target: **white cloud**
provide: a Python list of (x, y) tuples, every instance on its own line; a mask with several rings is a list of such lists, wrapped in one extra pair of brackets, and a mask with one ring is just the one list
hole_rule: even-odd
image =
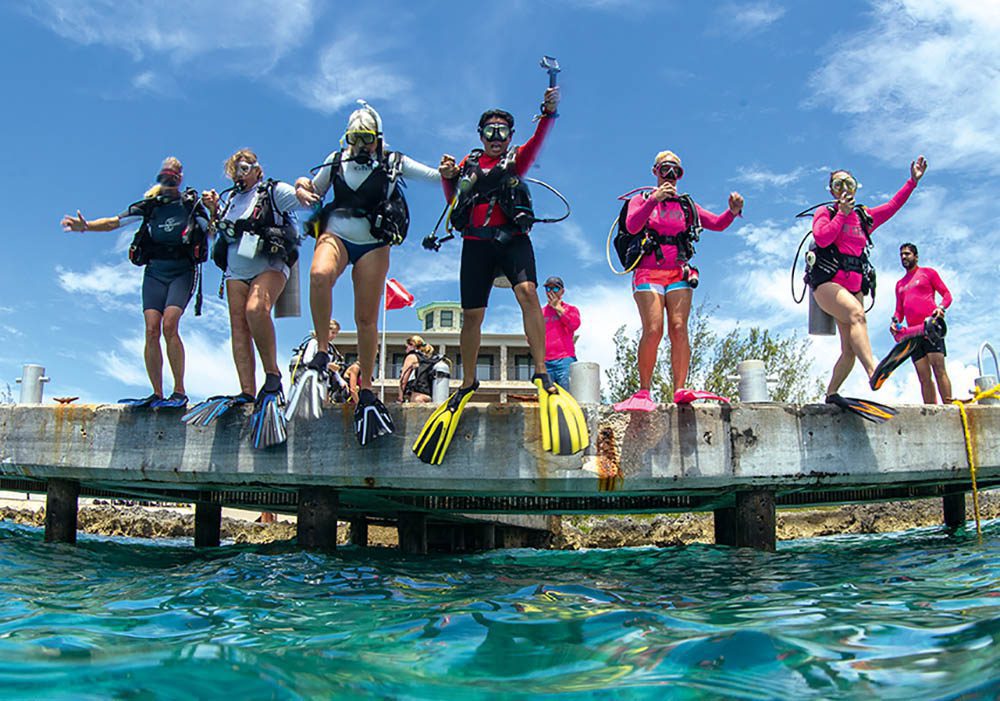
[(739, 167), (737, 176), (732, 179), (736, 182), (743, 183), (750, 187), (757, 188), (763, 188), (786, 187), (801, 180), (803, 176), (810, 173), (817, 172), (818, 169), (810, 169), (800, 166), (788, 172), (775, 172), (759, 165)]
[(777, 21), (785, 14), (785, 9), (776, 3), (769, 0), (761, 0), (756, 2), (728, 3), (720, 7), (717, 13), (726, 31), (735, 32), (744, 35), (764, 30)]
[(127, 296), (137, 296), (141, 290), (142, 270), (127, 261), (115, 265), (99, 264), (84, 272), (76, 272), (57, 266), (56, 271), (59, 284), (65, 291), (74, 294), (94, 295), (103, 300)]
[[(538, 225), (532, 232), (532, 239), (534, 247), (541, 250), (556, 248), (560, 251), (559, 260), (563, 262), (572, 261), (574, 266), (590, 267), (605, 260), (605, 252), (602, 245), (599, 250), (597, 241), (604, 245), (607, 234), (595, 235), (594, 231), (586, 232), (577, 222), (567, 221), (549, 225)], [(540, 211), (536, 202), (536, 215), (544, 216), (549, 213)], [(549, 277), (540, 273), (540, 278)]]
[(830, 46), (826, 61), (811, 79), (816, 102), (830, 106), (835, 112), (850, 115), (848, 133), (852, 145), (893, 163), (905, 163), (923, 151), (933, 167), (979, 169), (995, 174), (1000, 173), (1000, 106), (1000, 41), (1000, 14), (996, 3), (977, 0), (873, 0), (874, 25)]

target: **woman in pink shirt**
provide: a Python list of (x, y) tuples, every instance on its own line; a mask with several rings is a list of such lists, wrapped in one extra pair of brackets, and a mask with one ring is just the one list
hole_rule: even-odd
[[(650, 411), (656, 407), (649, 394), (659, 344), (662, 339), (665, 313), (671, 346), (671, 369), (675, 391), (685, 387), (690, 361), (690, 347), (687, 325), (691, 307), (692, 289), (697, 283), (697, 274), (687, 261), (677, 237), (688, 228), (689, 222), (677, 192), (677, 182), (683, 175), (680, 158), (671, 151), (663, 151), (656, 156), (652, 172), (657, 176), (657, 187), (651, 192), (638, 194), (629, 201), (625, 226), (632, 235), (644, 235), (658, 241), (658, 245), (643, 256), (633, 274), (632, 288), (642, 323), (642, 334), (638, 348), (640, 390), (632, 397), (614, 406), (617, 410)], [(701, 225), (710, 230), (721, 231), (727, 228), (742, 211), (744, 199), (734, 191), (729, 197), (727, 211), (718, 216), (694, 204)]]
[(862, 289), (863, 278), (858, 263), (868, 243), (868, 236), (897, 212), (907, 200), (926, 171), (927, 163), (922, 155), (911, 163), (909, 179), (887, 203), (871, 208), (856, 206), (854, 197), (859, 184), (848, 170), (837, 170), (830, 174), (829, 189), (837, 203), (832, 213), (827, 207), (820, 207), (814, 214), (812, 231), (816, 246), (820, 249), (832, 247), (838, 255), (839, 263), (836, 271), (829, 279), (811, 282), (814, 298), (821, 308), (835, 318), (841, 343), (841, 353), (835, 364), (827, 390), (827, 395), (835, 395), (853, 367), (856, 358), (860, 360), (870, 379), (876, 367), (867, 330)]

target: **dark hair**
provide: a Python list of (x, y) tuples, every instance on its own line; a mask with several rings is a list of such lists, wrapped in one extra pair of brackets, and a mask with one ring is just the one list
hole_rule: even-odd
[(902, 252), (905, 249), (909, 249), (912, 251), (913, 255), (918, 256), (918, 250), (916, 245), (910, 242), (906, 242), (901, 245), (899, 250)]
[(846, 169), (836, 169), (831, 171), (829, 176), (828, 187), (832, 187), (833, 180), (833, 176), (837, 173), (841, 172), (846, 173), (853, 178), (854, 177), (852, 172)]
[(484, 112), (479, 119), (478, 129), (482, 129), (488, 120), (495, 118), (500, 118), (507, 122), (508, 125), (512, 130), (514, 126), (514, 119), (513, 115), (506, 111), (499, 109), (491, 109)]

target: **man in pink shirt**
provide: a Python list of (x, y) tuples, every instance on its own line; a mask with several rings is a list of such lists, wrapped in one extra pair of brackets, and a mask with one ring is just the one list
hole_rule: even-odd
[(547, 304), (543, 309), (546, 344), (545, 366), (552, 380), (563, 387), (569, 387), (569, 369), (571, 364), (577, 360), (574, 343), (574, 333), (580, 326), (580, 314), (578, 308), (562, 301), (565, 290), (564, 282), (560, 277), (552, 276), (545, 281), (544, 286), (547, 298)]
[[(918, 266), (918, 247), (912, 243), (904, 243), (900, 248), (900, 261), (907, 273), (895, 284), (896, 306), (890, 331), (894, 333), (904, 326), (922, 325), (927, 317), (942, 318), (952, 301), (952, 296), (936, 271), (931, 268)], [(937, 399), (932, 372), (943, 403), (950, 403), (952, 399), (952, 390), (945, 363), (946, 349), (943, 336), (934, 341), (924, 336), (920, 340), (920, 345), (911, 356), (920, 382), (924, 404), (935, 404)], [(936, 294), (942, 298), (939, 305), (936, 300)]]

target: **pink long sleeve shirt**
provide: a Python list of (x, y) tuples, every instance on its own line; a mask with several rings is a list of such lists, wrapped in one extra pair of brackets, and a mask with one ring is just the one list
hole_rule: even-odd
[[(833, 245), (842, 253), (853, 256), (861, 256), (867, 243), (857, 212), (853, 211), (846, 216), (838, 210), (832, 218), (827, 207), (821, 207), (814, 213), (812, 231), (816, 245), (821, 248)], [(898, 211), (907, 200), (917, 185), (916, 181), (911, 177), (891, 199), (884, 204), (866, 209), (873, 220), (870, 233), (887, 221)], [(840, 270), (834, 276), (831, 281), (839, 284), (852, 293), (861, 290), (862, 278), (861, 273)]]
[(546, 327), (546, 361), (556, 360), (561, 358), (576, 357), (575, 348), (573, 339), (574, 333), (579, 327), (581, 322), (579, 309), (572, 305), (563, 303), (565, 310), (561, 316), (551, 305), (544, 305), (543, 311)]
[(937, 308), (936, 295), (941, 295), (940, 307), (947, 309), (952, 302), (952, 296), (936, 271), (932, 268), (915, 266), (895, 284), (896, 300), (895, 318), (901, 321), (905, 319), (907, 325), (923, 324), (924, 320)]
[[(630, 199), (626, 217), (626, 229), (633, 235), (641, 233), (645, 226), (665, 236), (675, 236), (685, 230), (686, 224), (683, 209), (677, 201), (668, 200), (661, 203), (641, 193)], [(646, 254), (636, 268), (669, 270), (679, 267), (677, 256), (677, 247), (670, 244), (661, 244), (662, 260), (658, 260), (655, 254)], [(734, 220), (735, 216), (728, 208), (722, 215), (713, 214), (695, 204), (703, 227), (715, 231), (725, 230)]]

